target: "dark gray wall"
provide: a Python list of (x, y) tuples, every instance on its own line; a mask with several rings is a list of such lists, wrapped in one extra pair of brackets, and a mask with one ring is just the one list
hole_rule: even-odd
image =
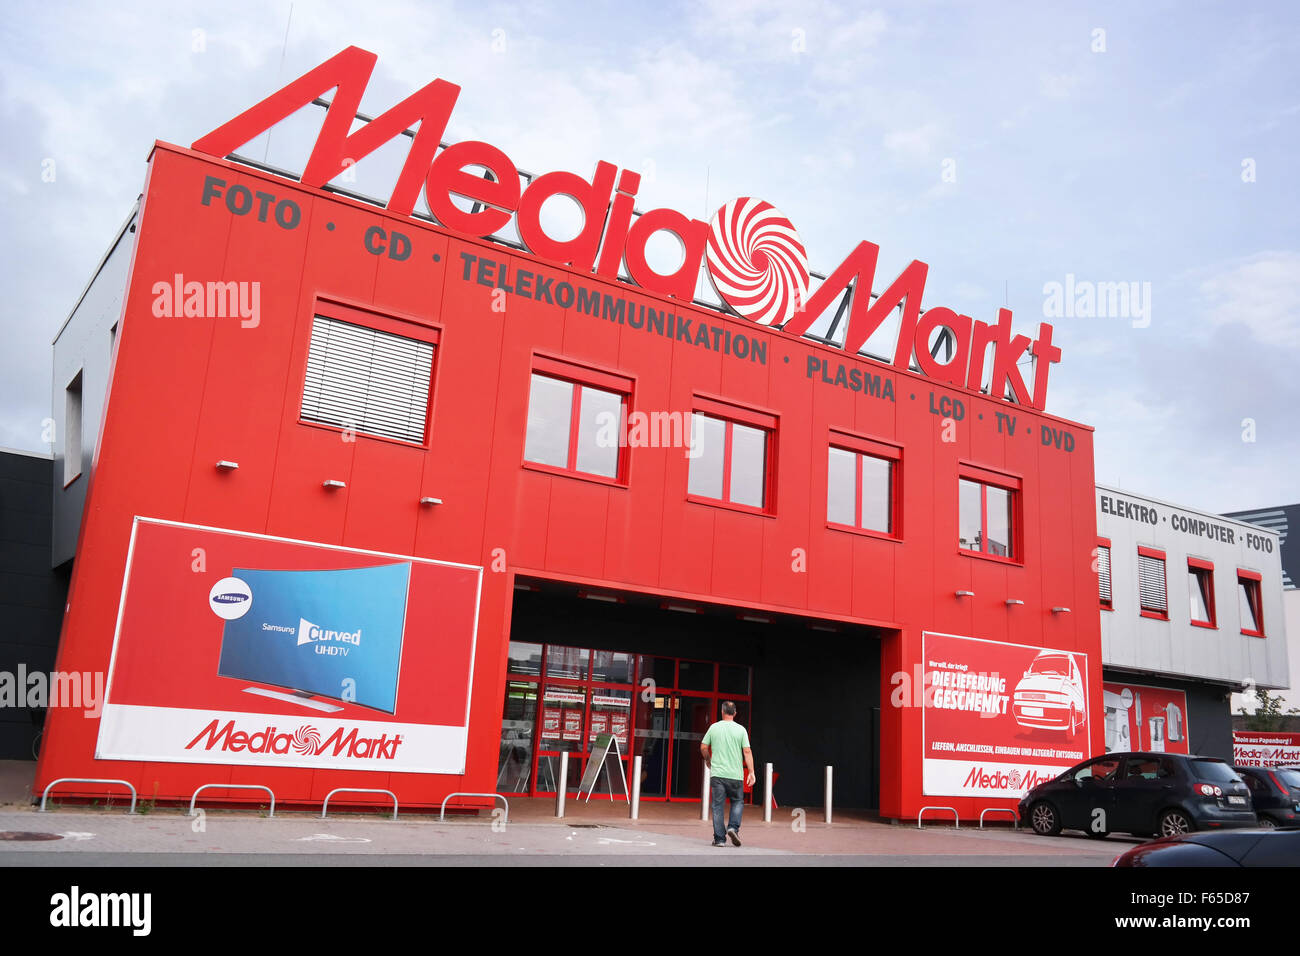
[[(68, 584), (66, 571), (51, 571), (52, 460), (46, 457), (0, 450), (0, 620), (6, 625), (0, 629), (0, 670), (16, 677), (21, 663), (29, 674), (40, 670), (48, 675), (53, 669)], [(19, 707), (0, 706), (0, 759), (33, 759), (32, 742), (44, 714)]]
[(880, 646), (877, 632), (860, 626), (838, 634), (812, 630), (800, 623), (756, 623), (737, 620), (735, 612), (690, 614), (664, 610), (649, 604), (612, 604), (553, 594), (516, 591), (512, 619), (511, 641), (557, 644), (658, 655), (706, 659), (753, 666), (751, 741), (761, 778), (762, 763), (772, 762), (779, 776), (774, 795), (781, 807), (821, 805), (825, 764), (835, 766), (835, 805), (844, 808), (875, 808), (878, 804), (878, 711), (880, 700)]

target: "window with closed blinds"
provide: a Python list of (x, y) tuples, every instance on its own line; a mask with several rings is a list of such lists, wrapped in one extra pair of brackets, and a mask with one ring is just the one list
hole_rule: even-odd
[(424, 442), (434, 346), (428, 342), (408, 338), (317, 315), (314, 319), (301, 412), (302, 420), (354, 429), (360, 433), (418, 443)]
[(1141, 606), (1143, 610), (1167, 615), (1168, 606), (1167, 602), (1165, 564), (1164, 559), (1142, 554), (1138, 555), (1139, 586)]
[(1097, 550), (1098, 560), (1099, 586), (1099, 595), (1101, 604), (1107, 607), (1112, 606), (1111, 555), (1111, 549), (1107, 546), (1099, 546)]

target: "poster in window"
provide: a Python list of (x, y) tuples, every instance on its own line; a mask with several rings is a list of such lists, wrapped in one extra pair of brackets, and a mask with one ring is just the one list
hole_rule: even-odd
[(579, 709), (568, 709), (564, 711), (563, 726), (563, 740), (580, 741), (583, 719), (583, 712)]
[(541, 735), (542, 739), (560, 739), (561, 735), (560, 731), (562, 710), (557, 707), (545, 707), (543, 711)]
[(627, 713), (616, 712), (609, 715), (610, 717), (609, 731), (614, 735), (618, 742), (621, 752), (626, 753), (627, 749), (628, 717)]

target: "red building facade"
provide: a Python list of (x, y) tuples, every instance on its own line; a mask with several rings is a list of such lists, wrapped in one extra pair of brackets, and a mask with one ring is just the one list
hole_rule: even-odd
[[(251, 783), (272, 787), (280, 803), (317, 803), (336, 787), (392, 789), (404, 807), (436, 805), (451, 791), (549, 792), (538, 756), (568, 748), (580, 756), (596, 731), (611, 731), (638, 754), (659, 738), (678, 748), (659, 786), (667, 797), (699, 796), (684, 706), (701, 727), (726, 696), (748, 705), (757, 760), (775, 763), (783, 805), (817, 800), (823, 763), (837, 765), (837, 802), (904, 819), (935, 803), (975, 818), (986, 806), (1012, 807), (1031, 776), (1103, 750), (1099, 640), (1092, 430), (1035, 409), (616, 280), (192, 150), (158, 143), (152, 155), (57, 665), (61, 672), (129, 668), (131, 628), (153, 629), (165, 656), (190, 639), (207, 649), (175, 666), (229, 674), (219, 632), (177, 627), (139, 607), (131, 554), (140, 519), (337, 549), (469, 570), (474, 609), (455, 649), (440, 642), (438, 622), (406, 631), (397, 706), (443, 694), (453, 716), (463, 704), (463, 771), (299, 764), (240, 748), (190, 763), (178, 752), (126, 759), (94, 715), (52, 709), (37, 774), (39, 788), (58, 777), (125, 778), (145, 796), (183, 800), (204, 783)], [(379, 337), (425, 356), (427, 401), (408, 403), (398, 423), (322, 409), (320, 392), (347, 391), (317, 359), (328, 328)], [(1030, 664), (1057, 651), (1074, 661), (1083, 697), (1019, 722)], [(245, 283), (247, 311), (213, 316), (207, 283)], [(205, 596), (240, 563), (183, 570)], [(600, 407), (612, 412), (614, 443), (592, 439)], [(186, 315), (190, 281), (204, 288), (202, 315)], [(237, 705), (203, 701), (202, 678), (191, 705), (227, 714)], [(124, 670), (110, 674), (109, 705), (128, 683)], [(465, 676), (441, 686), (429, 677), (443, 669)], [(569, 701), (574, 731), (554, 730)], [(295, 715), (291, 700), (256, 712)], [(213, 799), (249, 800), (219, 789)]]

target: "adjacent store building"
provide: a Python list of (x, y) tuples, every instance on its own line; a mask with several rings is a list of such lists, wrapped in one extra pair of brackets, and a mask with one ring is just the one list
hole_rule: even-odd
[[(1228, 517), (1258, 525), (1276, 533), (1281, 558), (1283, 617), (1286, 629), (1289, 661), (1289, 679), (1287, 688), (1272, 696), (1281, 698), (1280, 707), (1284, 714), (1293, 708), (1300, 709), (1300, 646), (1296, 646), (1300, 638), (1300, 534), (1293, 533), (1292, 529), (1300, 529), (1300, 503), (1227, 513)], [(1253, 693), (1236, 695), (1233, 704), (1233, 713), (1238, 716), (1243, 709), (1253, 715), (1259, 702)], [(1282, 726), (1293, 731), (1300, 731), (1300, 716), (1289, 715)]]
[[(440, 80), (349, 135), (373, 57), (350, 49), (188, 149), (158, 142), (150, 154), (144, 194), (87, 294), (92, 301), (123, 299), (117, 319), (73, 316), (55, 344), (55, 416), (79, 444), (57, 458), (55, 550), (77, 556), (57, 667), (109, 674), (102, 713), (52, 712), (36, 786), (61, 777), (128, 779), (145, 795), (183, 800), (204, 783), (266, 784), (282, 803), (317, 803), (335, 787), (393, 790), (404, 807), (437, 805), (451, 791), (554, 794), (563, 751), (575, 787), (594, 738), (611, 734), (626, 763), (640, 755), (646, 799), (699, 800), (699, 739), (724, 699), (737, 700), (760, 762), (773, 762), (782, 806), (819, 802), (825, 765), (835, 766), (836, 803), (904, 819), (937, 802), (971, 818), (1104, 748), (1092, 429), (1045, 412), (1052, 329), (1014, 336), (1008, 310), (987, 324), (920, 300), (927, 266), (915, 261), (893, 283), (874, 275), (876, 247), (864, 241), (827, 278), (808, 274), (797, 232), (765, 202), (737, 199), (704, 224), (667, 209), (632, 212), (638, 177), (601, 163), (594, 176), (520, 173), (495, 146), (437, 142), (457, 88)], [(236, 150), (268, 125), (337, 86), (320, 138), (299, 179), (239, 157)], [(351, 160), (408, 129), (411, 155), (386, 203), (323, 187)], [(548, 237), (538, 211), (550, 194), (575, 196), (588, 224), (572, 241)], [(660, 230), (678, 236), (686, 255), (675, 273), (649, 268), (644, 244)], [(702, 269), (722, 302), (694, 295)]]
[(1111, 487), (1097, 486), (1098, 557), (1104, 685), (1105, 746), (1107, 750), (1150, 750), (1197, 754), (1233, 759), (1231, 699), (1244, 687), (1285, 688), (1289, 682), (1280, 548), (1277, 532), (1236, 519), (1197, 511)]

